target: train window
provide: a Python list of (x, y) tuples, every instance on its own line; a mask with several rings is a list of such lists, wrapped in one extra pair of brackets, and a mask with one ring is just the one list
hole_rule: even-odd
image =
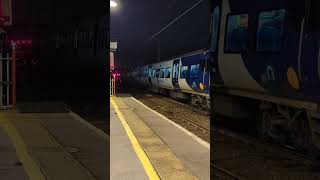
[(215, 52), (218, 39), (219, 22), (220, 12), (220, 7), (217, 6), (214, 10), (211, 16), (212, 20), (211, 29), (211, 51), (214, 52)]
[(200, 65), (198, 64), (194, 65), (191, 65), (190, 70), (190, 78), (198, 78), (199, 76), (200, 69)]
[(183, 79), (187, 78), (188, 72), (188, 66), (181, 66), (181, 71), (180, 78)]
[(281, 47), (284, 29), (285, 13), (287, 12), (283, 9), (280, 10), (264, 11), (259, 14), (259, 22), (257, 35), (257, 39), (256, 50), (261, 52), (264, 51), (272, 52), (276, 52), (280, 51)]
[(165, 76), (165, 68), (161, 68), (161, 78), (164, 78)]
[(159, 78), (160, 76), (160, 69), (156, 69), (156, 78)]
[(225, 46), (224, 48), (226, 53), (238, 53), (242, 51), (246, 50), (247, 46), (248, 38), (248, 14), (238, 14), (236, 15), (228, 15), (226, 33), (225, 42)]
[(171, 68), (169, 67), (165, 69), (167, 70), (166, 71), (165, 78), (170, 78), (171, 70)]

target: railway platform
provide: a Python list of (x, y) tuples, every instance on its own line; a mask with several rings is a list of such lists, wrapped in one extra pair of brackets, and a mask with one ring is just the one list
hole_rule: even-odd
[(48, 106), (40, 103), (35, 105), (40, 108), (31, 109), (21, 108), (24, 110), (19, 112), (19, 106), (17, 111), (0, 111), (0, 180), (68, 180), (72, 179), (83, 180), (102, 180), (109, 179), (108, 169), (109, 153), (109, 137), (103, 132), (90, 124), (76, 114), (70, 111), (58, 109), (52, 112), (45, 112), (42, 107)]
[(145, 105), (128, 94), (123, 94), (111, 97), (110, 113), (111, 119), (110, 138), (111, 148), (110, 174), (111, 179), (119, 180), (124, 179), (179, 179), (183, 180), (190, 179), (198, 179), (205, 180), (210, 179), (210, 145), (206, 142), (197, 137), (191, 133)]

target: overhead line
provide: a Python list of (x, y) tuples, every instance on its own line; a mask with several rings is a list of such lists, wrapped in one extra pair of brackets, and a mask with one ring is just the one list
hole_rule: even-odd
[(196, 3), (190, 8), (180, 15), (175, 19), (168, 24), (164, 27), (158, 32), (153, 35), (150, 40), (151, 40), (158, 35), (167, 28), (182, 17), (198, 5), (202, 2), (204, 1), (202, 0), (200, 0)]

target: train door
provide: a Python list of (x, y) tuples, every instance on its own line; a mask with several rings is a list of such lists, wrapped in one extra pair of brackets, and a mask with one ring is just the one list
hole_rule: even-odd
[(172, 83), (175, 89), (177, 88), (178, 90), (179, 88), (178, 80), (179, 76), (179, 71), (180, 63), (180, 59), (176, 59), (174, 60), (173, 61), (172, 79)]
[(223, 84), (223, 81), (221, 75), (219, 71), (218, 64), (218, 59), (217, 61), (218, 55), (217, 56), (219, 41), (220, 18), (221, 10), (221, 1), (214, 0), (211, 4), (211, 36), (210, 51), (210, 55), (211, 73), (210, 72), (211, 76), (210, 78), (211, 82), (210, 84)]
[[(305, 87), (309, 85), (314, 86), (314, 84), (318, 84), (320, 80), (320, 27), (319, 18), (320, 12), (319, 14), (320, 2), (317, 0), (309, 0), (307, 6), (308, 10), (304, 16), (301, 30), (300, 45), (300, 55), (298, 65), (299, 65), (297, 74), (298, 73), (300, 81), (300, 84), (304, 84)], [(291, 82), (293, 86), (297, 86), (296, 89), (300, 88), (298, 84), (293, 82)]]
[(152, 66), (149, 66), (148, 71), (148, 78), (149, 86), (152, 87), (152, 78), (151, 80), (152, 76), (152, 68), (151, 70)]
[(201, 87), (201, 91), (202, 90), (206, 91), (210, 89), (208, 88), (210, 84), (209, 85), (210, 81), (210, 63), (209, 56), (206, 55), (204, 60), (201, 63), (201, 68), (203, 72), (202, 75), (202, 83), (203, 87)]

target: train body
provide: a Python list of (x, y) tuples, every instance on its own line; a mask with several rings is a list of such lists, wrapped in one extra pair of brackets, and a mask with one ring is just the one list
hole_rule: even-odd
[(190, 100), (193, 105), (203, 108), (209, 108), (210, 77), (209, 66), (209, 51), (203, 50), (193, 52), (172, 58), (171, 60), (161, 62), (138, 67), (133, 73), (134, 80), (138, 82), (142, 85), (150, 89), (155, 92), (160, 93), (165, 93), (175, 98), (178, 98)]
[[(211, 0), (211, 61), (212, 79), (211, 84), (213, 113), (240, 118), (249, 117), (254, 114), (258, 114), (258, 129), (261, 137), (271, 139), (281, 143), (292, 145), (299, 149), (308, 149), (320, 146), (320, 71), (320, 36), (319, 31), (320, 23), (317, 19), (319, 12), (320, 3), (315, 0), (295, 1), (280, 0)], [(252, 110), (256, 107), (257, 111)]]

